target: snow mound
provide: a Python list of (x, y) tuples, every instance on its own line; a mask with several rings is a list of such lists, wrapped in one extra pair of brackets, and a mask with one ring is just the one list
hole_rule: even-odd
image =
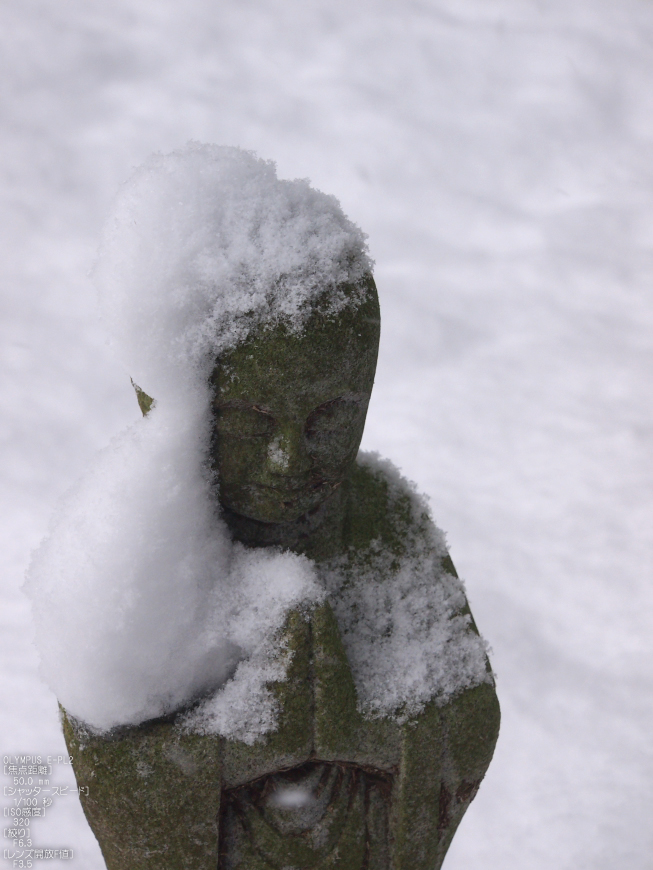
[[(274, 702), (265, 685), (272, 667), (283, 668), (283, 662), (266, 662), (267, 652), (289, 609), (319, 602), (323, 595), (312, 564), (303, 557), (268, 549), (252, 551), (232, 542), (216, 511), (215, 500), (199, 459), (203, 454), (198, 422), (159, 405), (102, 451), (85, 477), (65, 498), (53, 520), (50, 534), (34, 555), (25, 588), (32, 600), (41, 657), (41, 673), (67, 711), (99, 732), (121, 725), (134, 724), (172, 712), (200, 697), (214, 695), (230, 679), (230, 694), (239, 693), (243, 699), (220, 724), (220, 733), (252, 740), (275, 725)], [(239, 662), (253, 658), (260, 667), (238, 670)]]

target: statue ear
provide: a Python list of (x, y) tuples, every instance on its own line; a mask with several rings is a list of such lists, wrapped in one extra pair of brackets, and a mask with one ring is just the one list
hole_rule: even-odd
[(130, 377), (131, 383), (136, 393), (138, 404), (143, 416), (146, 416), (147, 414), (155, 404), (155, 400), (144, 392)]

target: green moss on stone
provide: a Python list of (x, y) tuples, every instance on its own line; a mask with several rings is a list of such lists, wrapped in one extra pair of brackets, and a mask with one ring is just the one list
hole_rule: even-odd
[(315, 729), (314, 754), (320, 759), (345, 761), (377, 769), (389, 771), (396, 769), (400, 761), (402, 736), (401, 728), (393, 719), (383, 718), (372, 720), (365, 719), (358, 710), (356, 690), (351, 670), (342, 642), (334, 614), (330, 606), (326, 604), (316, 610), (312, 620), (313, 642), (313, 682), (315, 698)]
[(146, 723), (136, 728), (123, 728), (107, 736), (96, 736), (62, 712), (64, 735), (73, 763), (83, 809), (100, 845), (108, 870), (214, 870), (217, 865), (217, 823), (220, 806), (220, 742), (218, 736), (204, 737), (182, 733), (172, 722), (161, 721)]
[(311, 756), (313, 740), (313, 695), (311, 681), (311, 655), (310, 622), (305, 614), (294, 610), (288, 617), (280, 639), (280, 647), (290, 653), (291, 658), (284, 681), (269, 684), (278, 706), (278, 724), (276, 730), (261, 741), (251, 745), (235, 740), (222, 740), (223, 770), (223, 780), (225, 787), (233, 787), (257, 778), (269, 772), (302, 764)]

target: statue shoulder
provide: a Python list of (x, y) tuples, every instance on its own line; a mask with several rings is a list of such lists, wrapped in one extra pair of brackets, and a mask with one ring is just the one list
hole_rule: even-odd
[(417, 543), (440, 551), (442, 568), (448, 573), (457, 576), (455, 569), (446, 548), (444, 535), (435, 525), (431, 517), (426, 498), (418, 493), (415, 485), (401, 475), (399, 471), (390, 461), (380, 458), (377, 453), (360, 452), (350, 480), (343, 536), (345, 548), (363, 553), (376, 541), (376, 549), (380, 548), (400, 559)]
[(372, 454), (361, 454), (350, 481), (342, 555), (320, 566), (330, 604), (333, 609), (355, 681), (360, 709), (369, 717), (389, 716), (400, 722), (419, 714), (431, 700), (440, 706), (469, 687), (492, 681), (484, 641), (480, 637), (470, 611), (463, 584), (457, 576), (447, 550), (445, 536), (431, 518), (427, 502), (393, 465)]

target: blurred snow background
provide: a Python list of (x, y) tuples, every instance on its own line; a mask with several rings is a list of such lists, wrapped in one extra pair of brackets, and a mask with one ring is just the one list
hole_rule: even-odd
[[(108, 348), (88, 279), (100, 228), (117, 188), (152, 150), (171, 150), (192, 138), (247, 147), (277, 161), (280, 177), (310, 177), (315, 186), (338, 197), (346, 213), (368, 233), (382, 303), (383, 329), (380, 364), (363, 447), (388, 455), (430, 495), (436, 521), (445, 528), (479, 625), (493, 647), (504, 719), (496, 759), (446, 858), (446, 869), (525, 870), (649, 870), (653, 845), (651, 570), (653, 279), (653, 4), (648, 0), (427, 0), (347, 2), (343, 0), (138, 0), (5, 0), (0, 6), (2, 355), (3, 528), (0, 753), (63, 753), (55, 699), (38, 679), (29, 610), (19, 588), (29, 555), (45, 533), (54, 504), (98, 449), (139, 413), (129, 382)], [(34, 829), (40, 845), (75, 847), (77, 866), (97, 870), (105, 866), (74, 797), (68, 796)]]

